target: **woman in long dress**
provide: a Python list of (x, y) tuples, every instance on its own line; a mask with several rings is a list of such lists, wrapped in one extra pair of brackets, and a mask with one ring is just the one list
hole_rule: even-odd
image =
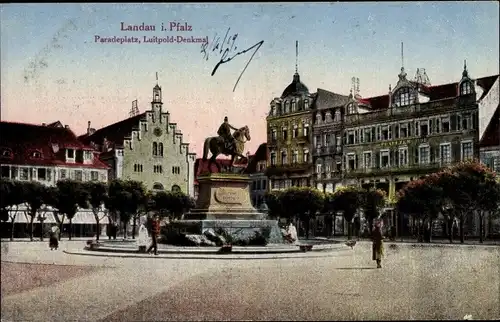
[(147, 246), (149, 242), (149, 236), (148, 231), (144, 224), (141, 224), (139, 230), (138, 234), (137, 245), (140, 247), (147, 247)]
[(377, 265), (377, 268), (381, 268), (381, 261), (384, 254), (383, 236), (382, 231), (382, 226), (381, 222), (377, 222), (372, 232), (372, 259), (376, 261)]
[(56, 249), (57, 251), (58, 247), (58, 238), (59, 228), (55, 225), (53, 226), (52, 226), (50, 231), (49, 246), (51, 250)]

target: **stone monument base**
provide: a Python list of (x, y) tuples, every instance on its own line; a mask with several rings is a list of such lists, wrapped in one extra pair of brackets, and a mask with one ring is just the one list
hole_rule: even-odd
[(227, 173), (217, 173), (198, 176), (199, 191), (195, 209), (184, 215), (184, 219), (170, 223), (167, 235), (174, 240), (180, 235), (207, 235), (211, 236), (218, 235), (237, 243), (244, 243), (250, 241), (265, 238), (266, 243), (283, 243), (283, 238), (277, 221), (264, 219), (266, 215), (257, 211), (252, 205), (250, 199), (250, 187), (251, 179), (246, 175)]
[(170, 231), (185, 235), (202, 235), (209, 231), (222, 236), (230, 236), (231, 240), (236, 241), (250, 241), (258, 234), (265, 238), (268, 243), (276, 244), (283, 243), (283, 236), (276, 220), (212, 220), (206, 219), (204, 220), (181, 220), (170, 223), (169, 228)]
[(192, 210), (183, 217), (187, 220), (201, 220), (205, 219), (212, 220), (231, 220), (233, 219), (240, 220), (244, 219), (249, 220), (261, 219), (264, 215), (256, 210), (251, 204), (250, 195), (250, 187), (251, 179), (246, 175), (226, 173), (218, 173), (216, 174), (209, 174), (198, 177), (199, 191), (195, 209)]

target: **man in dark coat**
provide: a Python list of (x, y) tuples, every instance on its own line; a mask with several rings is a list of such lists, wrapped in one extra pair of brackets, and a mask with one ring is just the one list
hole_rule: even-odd
[(228, 123), (228, 119), (227, 115), (224, 119), (224, 121), (220, 126), (217, 132), (218, 135), (224, 139), (225, 147), (226, 149), (230, 149), (233, 145), (234, 143), (234, 139), (232, 135), (231, 130), (236, 130), (238, 129), (234, 127)]
[(157, 255), (158, 255), (157, 242), (158, 237), (160, 233), (160, 225), (159, 216), (157, 215), (155, 215), (152, 224), (152, 232), (151, 230), (152, 243), (150, 247), (148, 248), (147, 253), (151, 253), (151, 252), (154, 248), (154, 254)]

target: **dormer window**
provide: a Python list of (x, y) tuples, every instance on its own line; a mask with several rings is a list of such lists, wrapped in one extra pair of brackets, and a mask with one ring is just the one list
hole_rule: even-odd
[(92, 151), (84, 151), (84, 160), (92, 160), (93, 156), (93, 155)]
[(271, 105), (270, 116), (274, 116), (276, 112), (275, 109), (275, 105)]
[(290, 103), (289, 101), (285, 101), (284, 114), (288, 113), (289, 111)]
[(356, 112), (356, 106), (352, 103), (348, 105), (347, 108), (347, 113), (348, 115), (355, 114)]
[(2, 158), (12, 158), (13, 155), (11, 150), (6, 148), (3, 149), (2, 148), (0, 154)]
[(70, 159), (74, 159), (75, 157), (75, 153), (74, 149), (67, 149), (67, 158)]
[(460, 85), (460, 94), (461, 96), (466, 95), (472, 94), (473, 93), (473, 89), (472, 85), (470, 81), (463, 81)]
[(30, 158), (37, 159), (41, 159), (42, 157), (42, 153), (39, 151), (33, 151), (30, 156), (32, 157)]
[(291, 112), (295, 112), (296, 110), (296, 101), (294, 100), (292, 100), (291, 105)]
[(400, 107), (407, 106), (411, 104), (411, 100), (410, 99), (411, 95), (409, 87), (403, 87), (398, 90), (393, 97), (393, 101), (395, 106)]
[(309, 107), (309, 100), (305, 99), (307, 100), (304, 100), (304, 109), (308, 109)]

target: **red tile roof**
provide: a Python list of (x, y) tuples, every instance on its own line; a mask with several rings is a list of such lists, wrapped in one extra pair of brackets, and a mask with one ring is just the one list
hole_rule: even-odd
[(257, 150), (254, 155), (250, 157), (249, 163), (244, 173), (249, 174), (256, 173), (257, 171), (257, 166), (259, 161), (263, 161), (267, 160), (267, 143), (262, 143), (257, 149)]
[(145, 118), (145, 113), (140, 114), (96, 130), (93, 134), (89, 135), (85, 134), (77, 138), (86, 144), (90, 144), (91, 141), (97, 144), (102, 144), (105, 137), (109, 143), (110, 142), (121, 147), (123, 143), (123, 139), (131, 134), (133, 128), (138, 128), (140, 119)]
[[(198, 158), (195, 162), (194, 168), (195, 178), (195, 184), (197, 184), (197, 182), (196, 178), (202, 174), (208, 172), (213, 173), (217, 173), (219, 172), (217, 167), (215, 164), (211, 164), (209, 168), (208, 164), (209, 166), (209, 160), (203, 160), (202, 158)], [(229, 167), (231, 163), (231, 159), (217, 159), (218, 164), (223, 168), (225, 168)], [(235, 162), (235, 166), (241, 167), (245, 167), (246, 165), (246, 161), (241, 161), (239, 162)]]
[[(76, 136), (69, 128), (20, 123), (10, 122), (0, 122), (0, 163), (5, 164), (33, 165), (44, 166), (55, 166), (59, 165), (105, 169), (109, 168), (95, 156), (92, 164), (74, 163), (65, 163), (65, 148), (93, 151), (91, 147), (83, 144), (78, 140)], [(39, 156), (33, 157), (35, 152), (39, 152)], [(4, 152), (10, 153), (10, 156), (4, 156)]]
[[(439, 100), (449, 98), (455, 98), (458, 94), (458, 82), (444, 84), (432, 86), (425, 86), (421, 89), (429, 95), (430, 101)], [(389, 95), (383, 95), (380, 96), (365, 98), (358, 99), (359, 103), (368, 104), (372, 110), (387, 109), (389, 106)], [(489, 91), (493, 85), (495, 81), (500, 75), (494, 75), (476, 79), (477, 85), (481, 87), (484, 91), (481, 96), (478, 100), (483, 98)]]

